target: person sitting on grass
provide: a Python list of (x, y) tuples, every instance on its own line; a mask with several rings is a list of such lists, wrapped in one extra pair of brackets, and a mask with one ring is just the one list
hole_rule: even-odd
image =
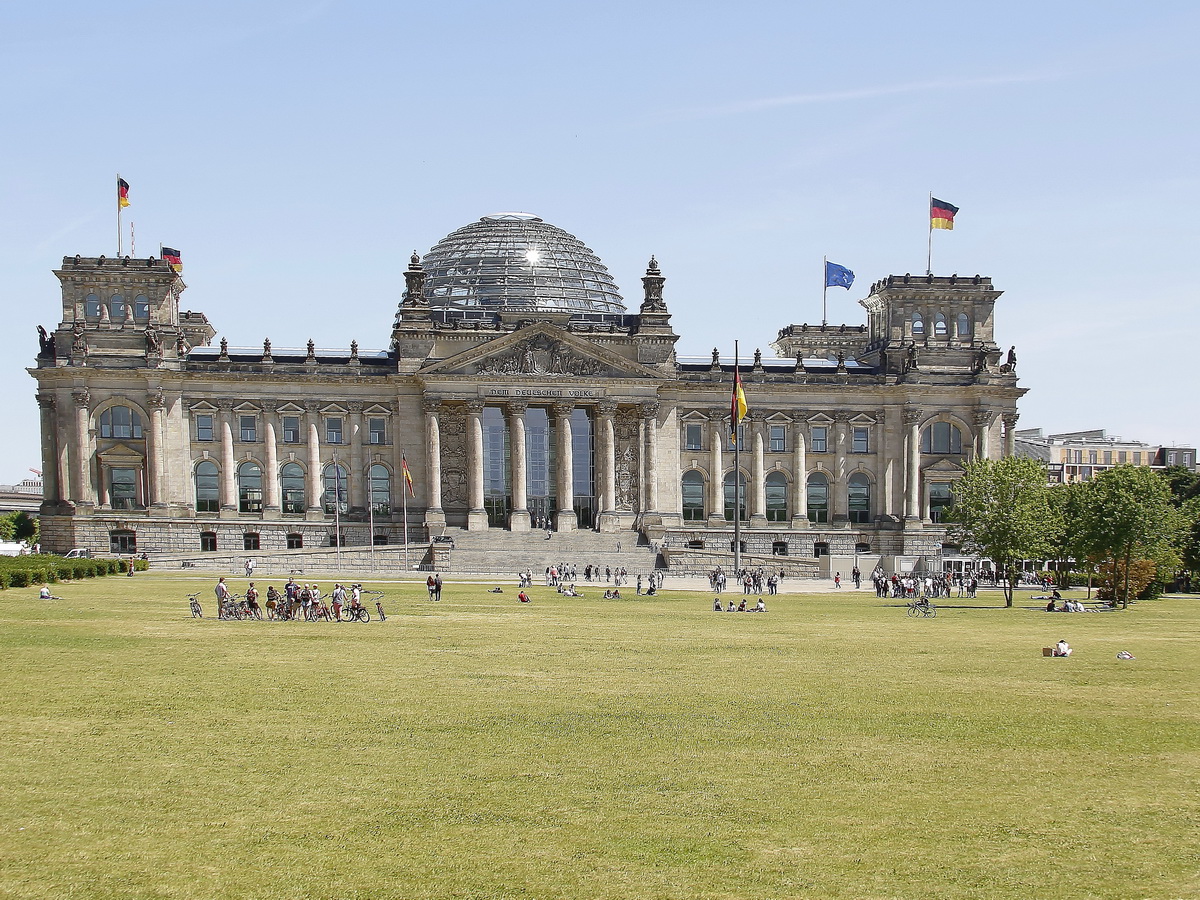
[(723, 612), (723, 605), (720, 596), (714, 598), (713, 611), (719, 612)]
[(51, 591), (48, 585), (43, 585), (39, 592), (39, 599), (46, 600), (52, 599), (56, 600), (62, 598), (52, 595)]
[(1072, 649), (1065, 639), (1061, 639), (1054, 647), (1052, 653), (1053, 657), (1068, 657), (1072, 654)]
[(737, 612), (742, 612), (747, 611), (746, 601), (744, 597), (740, 602), (737, 608)]
[(728, 607), (725, 611), (731, 613), (736, 611), (736, 607), (732, 598), (728, 603)]
[(766, 612), (767, 610), (763, 597), (760, 597), (754, 610), (756, 612)]
[(518, 601), (521, 603), (530, 603), (531, 601), (529, 597), (524, 590), (521, 590), (518, 595)]

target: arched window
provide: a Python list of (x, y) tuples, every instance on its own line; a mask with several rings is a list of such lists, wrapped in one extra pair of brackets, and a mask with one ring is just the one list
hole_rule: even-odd
[(86, 296), (84, 303), (84, 313), (86, 317), (93, 318), (98, 318), (101, 314), (101, 308), (100, 298), (95, 293), (91, 293)]
[(215, 463), (209, 460), (204, 460), (197, 464), (195, 471), (195, 507), (197, 512), (219, 512), (219, 507), (218, 469)]
[(926, 428), (922, 435), (921, 449), (923, 453), (942, 454), (961, 454), (962, 450), (961, 434), (958, 428), (949, 422), (935, 422)]
[(343, 515), (347, 512), (348, 506), (347, 471), (342, 465), (328, 465), (324, 471), (324, 492), (323, 501), (324, 509), (327, 514), (334, 514), (335, 510)]
[(829, 519), (828, 490), (828, 479), (823, 473), (817, 472), (809, 476), (807, 482), (807, 503), (809, 522), (821, 524), (827, 523)]
[(924, 324), (922, 315), (918, 312), (914, 312), (912, 315), (912, 334), (915, 336), (919, 336), (924, 334)]
[[(733, 521), (735, 505), (735, 488), (734, 473), (730, 472), (725, 474), (724, 483), (724, 514), (726, 521)], [(746, 520), (747, 499), (744, 475), (738, 472), (740, 496), (739, 517), (742, 521)]]
[(148, 298), (144, 295), (138, 295), (134, 301), (134, 319), (147, 320), (150, 314), (150, 306)]
[(682, 476), (681, 483), (682, 508), (683, 520), (689, 522), (701, 522), (705, 520), (705, 502), (704, 479), (700, 472), (693, 470), (687, 472)]
[(946, 319), (944, 315), (940, 312), (935, 315), (934, 324), (934, 332), (935, 336), (945, 337), (948, 332)]
[(848, 478), (848, 496), (849, 518), (851, 522), (860, 524), (869, 522), (871, 517), (870, 482), (868, 476), (862, 473), (855, 473)]
[(101, 413), (99, 417), (99, 423), (100, 437), (105, 438), (130, 439), (139, 439), (143, 438), (142, 423), (139, 414), (128, 407), (122, 406), (114, 406)]
[(766, 476), (765, 481), (766, 517), (769, 522), (786, 522), (788, 515), (788, 503), (787, 478), (780, 472), (772, 472)]
[(243, 462), (236, 471), (239, 501), (239, 512), (248, 513), (262, 513), (262, 472), (258, 464), (253, 462)]
[(110, 299), (109, 306), (110, 319), (116, 321), (125, 319), (125, 301), (122, 295), (118, 294), (114, 294)]
[(280, 473), (282, 512), (286, 514), (302, 514), (305, 510), (305, 472), (299, 464), (292, 462), (283, 465)]
[(957, 318), (957, 333), (959, 337), (969, 337), (971, 334), (971, 325), (969, 317), (964, 313), (960, 313)]
[(385, 466), (378, 464), (370, 466), (369, 475), (369, 488), (371, 508), (375, 515), (390, 515), (391, 510), (390, 503), (390, 472)]

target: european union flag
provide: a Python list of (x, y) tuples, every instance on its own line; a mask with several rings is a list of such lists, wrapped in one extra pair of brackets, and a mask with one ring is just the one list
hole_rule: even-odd
[(826, 261), (825, 266), (825, 282), (826, 286), (850, 288), (854, 280), (854, 273), (850, 270), (844, 267), (831, 262)]

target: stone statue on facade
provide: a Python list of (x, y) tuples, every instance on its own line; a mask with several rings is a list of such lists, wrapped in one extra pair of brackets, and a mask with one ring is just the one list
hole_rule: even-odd
[(178, 356), (182, 358), (187, 354), (189, 347), (185, 337), (182, 333), (177, 335), (176, 342), (176, 352)]
[(266, 338), (263, 343), (263, 357), (270, 357), (271, 355), (272, 345), (270, 339)]
[(148, 353), (158, 354), (162, 352), (162, 341), (161, 336), (157, 330), (152, 326), (148, 326), (145, 332), (146, 349)]
[(307, 343), (307, 349), (306, 362), (315, 362), (315, 344), (313, 339), (309, 339)]
[(88, 346), (83, 324), (76, 322), (72, 330), (72, 352), (86, 354), (88, 350)]
[(915, 341), (908, 349), (905, 365), (905, 371), (918, 370), (919, 366), (918, 351)]
[(39, 336), (39, 356), (51, 359), (55, 359), (55, 336), (48, 333), (44, 327), (40, 325), (37, 328)]

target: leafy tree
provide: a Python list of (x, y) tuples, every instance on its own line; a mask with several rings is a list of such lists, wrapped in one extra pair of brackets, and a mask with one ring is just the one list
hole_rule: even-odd
[(1054, 551), (1053, 544), (1058, 539), (1061, 523), (1050, 503), (1045, 471), (1038, 461), (1019, 457), (1007, 457), (997, 460), (973, 460), (966, 465), (966, 472), (953, 488), (954, 501), (949, 513), (951, 539), (960, 544), (969, 552), (976, 552), (991, 559), (1003, 574), (1006, 606), (1011, 607), (1019, 563), (1025, 559), (1050, 557)]
[(15, 519), (16, 513), (14, 513), (0, 515), (0, 540), (5, 541), (11, 541), (14, 539)]
[(1083, 524), (1083, 540), (1091, 558), (1112, 563), (1115, 577), (1114, 596), (1119, 589), (1122, 606), (1127, 607), (1131, 592), (1130, 577), (1135, 560), (1152, 560), (1160, 571), (1172, 571), (1180, 564), (1176, 546), (1182, 536), (1183, 518), (1173, 504), (1168, 482), (1157, 472), (1143, 466), (1121, 465), (1103, 472), (1091, 481)]
[(1051, 557), (1058, 562), (1059, 587), (1069, 588), (1070, 573), (1068, 563), (1073, 563), (1075, 570), (1092, 572), (1094, 564), (1090, 557), (1083, 525), (1084, 515), (1087, 505), (1090, 482), (1072, 482), (1050, 487), (1047, 494), (1051, 509), (1059, 523), (1059, 528), (1053, 533), (1051, 541)]
[(31, 545), (38, 542), (41, 520), (25, 511), (19, 511), (13, 517), (13, 540), (24, 541)]

